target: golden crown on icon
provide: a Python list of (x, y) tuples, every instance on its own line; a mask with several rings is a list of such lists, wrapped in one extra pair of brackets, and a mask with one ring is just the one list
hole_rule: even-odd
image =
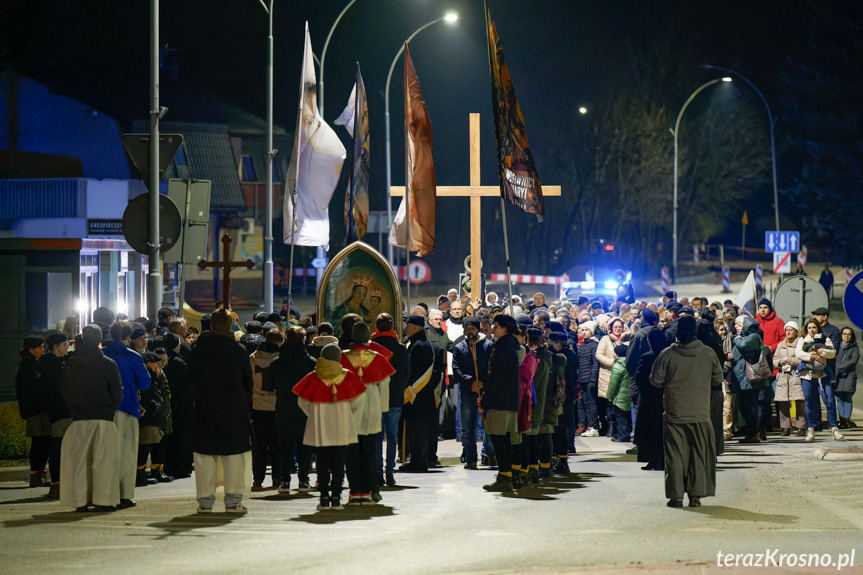
[(352, 276), (353, 285), (357, 285), (368, 286), (370, 282), (371, 282), (373, 278), (371, 276), (363, 274), (358, 274)]
[(371, 297), (379, 297), (379, 299), (382, 295), (382, 290), (378, 289), (370, 289), (369, 293)]

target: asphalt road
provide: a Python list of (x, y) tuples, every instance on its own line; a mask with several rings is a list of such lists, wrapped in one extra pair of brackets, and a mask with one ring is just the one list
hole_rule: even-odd
[[(835, 463), (814, 460), (812, 453), (818, 447), (839, 446), (824, 435), (814, 444), (772, 436), (769, 443), (752, 446), (731, 444), (719, 462), (717, 497), (705, 499), (703, 508), (668, 509), (665, 504), (662, 473), (645, 471), (618, 445), (605, 438), (577, 438), (578, 456), (571, 460), (574, 473), (507, 496), (483, 492), (481, 485), (493, 479), (493, 470), (465, 471), (458, 462), (459, 447), (452, 441), (441, 442), (440, 454), (446, 467), (429, 474), (397, 474), (398, 487), (383, 491), (384, 500), (375, 507), (348, 508), (340, 512), (315, 512), (316, 498), (308, 494), (279, 495), (273, 490), (252, 494), (247, 501), (248, 515), (196, 515), (193, 478), (138, 489), (136, 508), (105, 514), (76, 514), (42, 497), (45, 489), (29, 489), (24, 482), (0, 481), (0, 571), (6, 575), (29, 573), (321, 573), (603, 573), (648, 572), (700, 573), (729, 570), (716, 566), (717, 553), (760, 553), (777, 547), (781, 553), (830, 553), (835, 559), (856, 548), (855, 564), (863, 565), (863, 461)], [(863, 429), (851, 431), (842, 446), (863, 443)], [(793, 572), (786, 569), (757, 569), (753, 572)]]

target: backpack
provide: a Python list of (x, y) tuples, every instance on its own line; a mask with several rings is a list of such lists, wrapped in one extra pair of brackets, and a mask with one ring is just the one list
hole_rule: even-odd
[(554, 378), (550, 385), (549, 391), (552, 393), (552, 404), (554, 407), (558, 407), (562, 405), (565, 399), (566, 393), (566, 382), (563, 376), (550, 372), (549, 376)]
[(759, 359), (756, 363), (752, 364), (747, 361), (745, 367), (745, 372), (747, 380), (751, 383), (757, 383), (766, 380), (772, 376), (772, 370), (762, 349)]

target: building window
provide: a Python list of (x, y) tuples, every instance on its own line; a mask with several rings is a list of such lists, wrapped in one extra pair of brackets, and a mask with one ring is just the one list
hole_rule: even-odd
[(243, 181), (257, 181), (256, 173), (253, 162), (251, 156), (247, 155), (243, 155), (241, 159), (240, 170), (240, 179)]

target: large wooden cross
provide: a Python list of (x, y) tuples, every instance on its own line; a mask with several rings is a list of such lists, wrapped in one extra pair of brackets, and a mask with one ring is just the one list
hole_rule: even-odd
[[(437, 197), (469, 197), (470, 199), (471, 277), (477, 281), (477, 286), (481, 285), (481, 248), (481, 197), (500, 197), (500, 186), (482, 186), (480, 175), (480, 144), (479, 113), (470, 113), (469, 147), (470, 155), (470, 186), (436, 186), (436, 193)], [(550, 186), (542, 185), (543, 197), (561, 196), (561, 186)], [(393, 197), (403, 196), (405, 192), (405, 186), (391, 186), (390, 193)]]
[(201, 260), (197, 264), (200, 269), (213, 268), (218, 268), (222, 270), (224, 274), (223, 281), (223, 304), (225, 311), (230, 308), (229, 300), (230, 300), (231, 281), (230, 276), (233, 268), (242, 267), (250, 269), (254, 266), (254, 260), (248, 259), (244, 262), (235, 262), (229, 261), (231, 254), (230, 245), (232, 241), (231, 236), (226, 233), (221, 240), (223, 247), (223, 260), (210, 262)]

